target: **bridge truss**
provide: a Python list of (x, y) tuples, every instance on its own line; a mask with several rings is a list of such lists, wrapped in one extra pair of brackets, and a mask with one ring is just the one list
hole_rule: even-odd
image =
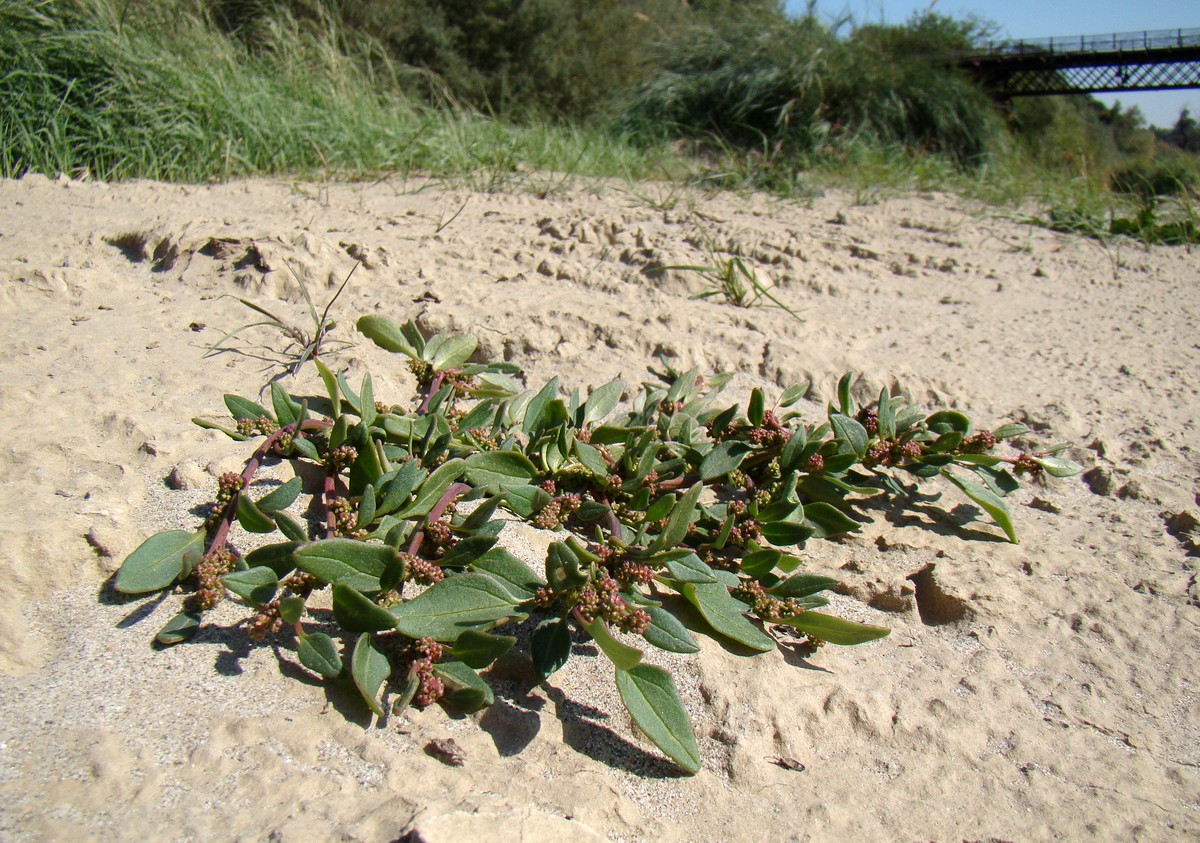
[(1200, 29), (1174, 30), (990, 43), (959, 59), (958, 65), (972, 73), (994, 95), (1005, 99), (1026, 96), (1200, 88)]

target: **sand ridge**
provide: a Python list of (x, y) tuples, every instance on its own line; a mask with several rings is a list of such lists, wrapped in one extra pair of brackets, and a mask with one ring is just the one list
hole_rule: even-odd
[[(33, 177), (0, 183), (0, 276), (4, 505), (0, 509), (0, 712), (0, 831), (6, 839), (395, 839), (414, 828), (422, 839), (816, 840), (845, 839), (1179, 839), (1200, 832), (1200, 650), (1198, 394), (1200, 390), (1200, 262), (1186, 250), (1062, 236), (949, 195), (901, 195), (863, 204), (836, 192), (804, 203), (613, 184), (572, 186), (543, 198), (394, 180), (350, 185), (253, 180), (210, 186), (94, 183)], [(521, 364), (532, 386), (558, 374), (565, 385), (595, 386), (616, 376), (639, 383), (657, 354), (679, 367), (734, 372), (729, 399), (812, 379), (815, 419), (843, 371), (859, 371), (864, 399), (886, 385), (921, 404), (958, 407), (984, 426), (1023, 420), (1044, 441), (1071, 441), (1084, 476), (1019, 491), (1010, 502), (1022, 543), (1014, 546), (951, 489), (917, 510), (865, 505), (874, 522), (847, 540), (811, 543), (802, 553), (811, 571), (842, 579), (837, 612), (894, 630), (872, 645), (744, 659), (709, 641), (696, 657), (669, 657), (706, 760), (695, 778), (682, 778), (635, 734), (611, 687), (611, 668), (587, 643), (547, 685), (534, 686), (516, 661), (500, 675), (497, 706), (467, 719), (430, 709), (366, 728), (361, 708), (307, 678), (287, 650), (245, 646), (236, 605), (217, 611), (195, 643), (158, 653), (148, 643), (179, 599), (116, 601), (101, 586), (125, 555), (154, 530), (191, 526), (218, 473), (239, 464), (245, 450), (187, 419), (220, 414), (222, 393), (250, 395), (278, 372), (279, 335), (247, 333), (233, 354), (205, 357), (205, 347), (250, 318), (238, 295), (301, 321), (305, 313), (296, 272), (324, 302), (357, 260), (363, 262), (333, 312), (340, 323), (325, 361), (354, 379), (370, 368), (378, 397), (406, 398), (413, 381), (399, 360), (353, 334), (353, 319), (369, 312), (478, 336), (482, 355)], [(796, 313), (691, 298), (706, 288), (703, 274), (663, 267), (706, 264), (734, 253)], [(534, 565), (547, 536), (510, 524), (503, 541)], [(423, 748), (447, 736), (464, 748), (464, 767), (447, 767)], [(301, 395), (321, 391), (311, 366), (280, 383)]]

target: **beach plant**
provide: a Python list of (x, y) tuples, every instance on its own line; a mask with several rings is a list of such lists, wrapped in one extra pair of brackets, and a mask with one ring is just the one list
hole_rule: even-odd
[(771, 306), (780, 308), (799, 321), (804, 320), (770, 291), (774, 285), (764, 285), (758, 278), (756, 273), (748, 268), (740, 257), (733, 255), (724, 257), (714, 254), (712, 265), (666, 265), (662, 269), (695, 271), (701, 274), (707, 282), (705, 289), (690, 298), (697, 299), (706, 299), (719, 296), (725, 301), (736, 306), (747, 308), (769, 302)]
[(330, 316), (330, 311), (349, 283), (360, 262), (356, 262), (319, 314), (305, 281), (288, 265), (289, 270), (297, 282), (307, 306), (312, 325), (311, 334), (299, 325), (289, 322), (263, 307), (245, 298), (236, 297), (241, 304), (266, 319), (246, 324), (226, 333), (219, 339), (208, 347), (205, 357), (228, 351), (224, 344), (248, 329), (259, 327), (274, 329), (291, 342), (284, 352), (284, 359), (287, 364), (282, 374), (297, 374), (305, 362), (318, 356), (324, 348), (330, 332), (335, 329), (337, 324)]
[[(636, 727), (686, 774), (700, 770), (701, 754), (671, 674), (643, 657), (649, 649), (695, 654), (702, 634), (753, 655), (783, 647), (811, 655), (820, 644), (855, 645), (885, 637), (889, 631), (823, 611), (835, 579), (803, 571), (794, 549), (854, 532), (866, 521), (861, 502), (881, 496), (902, 507), (922, 481), (942, 481), (974, 502), (1012, 543), (1018, 541), (1005, 500), (1022, 477), (1067, 476), (1080, 471), (1058, 451), (1028, 452), (1002, 446), (1029, 433), (1019, 423), (981, 431), (956, 410), (925, 411), (883, 391), (876, 402), (859, 407), (847, 375), (819, 420), (806, 420), (798, 408), (813, 408), (807, 383), (787, 388), (772, 401), (756, 388), (744, 405), (720, 400), (728, 376), (676, 371), (666, 363), (637, 389), (615, 379), (584, 393), (562, 389), (557, 376), (537, 389), (522, 389), (514, 364), (475, 362), (477, 341), (464, 335), (424, 336), (415, 325), (372, 314), (357, 320), (358, 330), (382, 348), (406, 357), (418, 390), (406, 405), (380, 402), (368, 373), (356, 387), (315, 359), (328, 397), (299, 400), (274, 382), (269, 408), (232, 394), (224, 397), (233, 424), (196, 421), (255, 447), (242, 472), (222, 474), (210, 513), (196, 529), (153, 534), (126, 558), (114, 578), (115, 591), (135, 595), (180, 588), (183, 609), (156, 634), (160, 645), (181, 643), (202, 628), (204, 613), (229, 596), (249, 608), (248, 635), (293, 650), (301, 666), (326, 681), (355, 689), (376, 716), (435, 704), (470, 712), (494, 702), (488, 669), (518, 645), (538, 682), (549, 682), (571, 657), (573, 642), (589, 639), (613, 665), (616, 688)], [(534, 569), (503, 548), (502, 532), (513, 518), (554, 533), (543, 563)], [(289, 460), (297, 476), (260, 495), (253, 480), (268, 460)], [(311, 523), (293, 514), (304, 498)]]

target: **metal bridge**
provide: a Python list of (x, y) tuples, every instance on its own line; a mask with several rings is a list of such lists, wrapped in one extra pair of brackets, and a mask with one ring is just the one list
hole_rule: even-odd
[(1178, 29), (1119, 34), (994, 42), (985, 43), (957, 60), (958, 66), (972, 73), (991, 94), (1004, 99), (1027, 96), (1200, 88), (1200, 29)]

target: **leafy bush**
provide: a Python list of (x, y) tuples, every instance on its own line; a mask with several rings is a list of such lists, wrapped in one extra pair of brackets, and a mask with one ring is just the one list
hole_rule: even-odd
[(665, 131), (695, 137), (712, 136), (727, 144), (800, 155), (856, 138), (946, 154), (963, 165), (978, 162), (1002, 130), (990, 101), (968, 78), (950, 69), (948, 55), (968, 45), (975, 26), (930, 13), (900, 27), (862, 27), (845, 40), (812, 16), (796, 20), (764, 20), (752, 16), (736, 25), (699, 27), (691, 34), (661, 45), (660, 70), (634, 97), (620, 122), (624, 130), (652, 137)]
[[(298, 662), (327, 681), (353, 684), (374, 713), (383, 715), (382, 688), (394, 711), (437, 703), (472, 712), (495, 699), (484, 671), (518, 642), (512, 624), (531, 626), (529, 659), (542, 682), (568, 662), (573, 636), (587, 635), (614, 665), (617, 691), (639, 729), (685, 772), (696, 773), (702, 759), (670, 673), (643, 661), (644, 646), (688, 654), (700, 649), (692, 631), (734, 641), (752, 652), (772, 651), (782, 640), (794, 646), (851, 645), (881, 638), (887, 631), (820, 611), (834, 579), (802, 572), (789, 548), (855, 531), (863, 519), (855, 502), (884, 494), (903, 504), (921, 481), (941, 478), (980, 506), (1013, 543), (1017, 539), (1005, 501), (1021, 474), (1068, 476), (1080, 467), (1050, 453), (998, 453), (1000, 441), (1028, 433), (1020, 424), (980, 432), (958, 411), (923, 412), (882, 391), (877, 404), (858, 408), (844, 377), (823, 422), (808, 425), (792, 410), (809, 386), (790, 387), (771, 405), (757, 388), (744, 408), (718, 402), (725, 379), (669, 369), (631, 395), (619, 379), (582, 394), (562, 391), (556, 377), (538, 390), (520, 390), (512, 363), (473, 363), (475, 339), (441, 334), (427, 339), (413, 326), (372, 315), (358, 320), (358, 329), (382, 348), (405, 355), (420, 387), (413, 409), (377, 402), (369, 374), (357, 389), (316, 361), (329, 396), (320, 416), (273, 383), (270, 409), (234, 395), (224, 397), (235, 427), (198, 422), (240, 440), (263, 437), (241, 474), (224, 474), (212, 512), (199, 530), (156, 533), (128, 556), (115, 577), (115, 589), (132, 595), (187, 586), (184, 609), (157, 634), (160, 644), (180, 643), (201, 628), (202, 614), (230, 594), (252, 609), (251, 637), (293, 636)], [(555, 534), (540, 573), (499, 546), (499, 508)], [(255, 500), (249, 486), (264, 460), (290, 458), (298, 476)], [(308, 491), (323, 516), (317, 525), (304, 525), (287, 512), (314, 471), (320, 482)], [(282, 533), (283, 539), (240, 554), (229, 540), (234, 523), (251, 534)], [(311, 594), (329, 589), (333, 616), (308, 604)]]

